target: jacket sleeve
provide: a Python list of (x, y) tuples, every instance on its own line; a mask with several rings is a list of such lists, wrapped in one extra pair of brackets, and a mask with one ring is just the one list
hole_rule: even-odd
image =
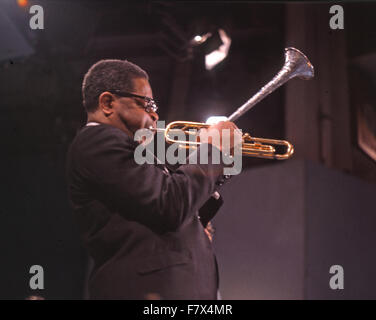
[[(170, 230), (176, 230), (184, 221), (188, 217), (198, 211), (215, 190), (217, 181), (223, 176), (223, 164), (211, 164), (212, 156), (211, 147), (208, 148), (208, 164), (189, 164), (180, 166), (176, 171), (168, 175), (154, 165), (150, 164), (138, 165), (134, 159), (135, 143), (124, 133), (118, 129), (106, 127), (90, 139), (85, 139), (84, 143), (80, 143), (79, 158), (80, 166), (83, 170), (84, 177), (92, 187), (94, 192), (104, 199), (106, 203), (110, 203), (121, 209), (120, 213), (128, 218), (147, 223), (160, 223)], [(194, 151), (198, 153), (197, 159), (200, 159), (201, 147)]]

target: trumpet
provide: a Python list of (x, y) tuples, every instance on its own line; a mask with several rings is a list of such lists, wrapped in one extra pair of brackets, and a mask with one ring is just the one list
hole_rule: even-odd
[[(243, 156), (273, 159), (281, 160), (288, 159), (293, 154), (294, 150), (292, 144), (288, 142), (289, 141), (251, 137), (248, 133), (242, 134), (242, 142), (241, 151)], [(197, 122), (179, 121), (175, 121), (168, 124), (165, 129), (159, 128), (149, 128), (152, 130), (159, 132), (163, 132), (166, 142), (170, 144), (176, 143), (180, 146), (178, 147), (187, 149), (192, 148), (192, 149), (196, 148), (201, 144), (197, 140), (200, 129), (206, 129), (210, 127), (210, 124)], [(176, 133), (183, 132), (187, 137), (192, 136), (187, 140), (181, 140), (175, 139)], [(281, 145), (285, 147), (285, 153), (281, 154), (277, 153), (275, 147), (272, 145)]]
[[(300, 51), (295, 48), (289, 47), (285, 49), (285, 62), (282, 68), (273, 79), (264, 86), (246, 102), (227, 118), (228, 121), (235, 121), (268, 95), (286, 82), (293, 78), (297, 77), (304, 80), (308, 80), (314, 77), (314, 68), (307, 57)], [(242, 143), (241, 150), (243, 156), (282, 160), (290, 158), (294, 152), (294, 148), (292, 144), (285, 140), (280, 140), (252, 137), (249, 133), (242, 134)], [(157, 128), (149, 128), (152, 130), (164, 132), (164, 136), (167, 143), (178, 143), (181, 148), (196, 148), (200, 143), (197, 138), (199, 130), (210, 127), (210, 124), (197, 122), (179, 121), (175, 121), (168, 124), (165, 129)], [(189, 140), (175, 140), (173, 133), (177, 130), (183, 131), (188, 137), (190, 136)], [(284, 146), (284, 153), (277, 153), (275, 146)], [(192, 135), (197, 137), (192, 139)]]

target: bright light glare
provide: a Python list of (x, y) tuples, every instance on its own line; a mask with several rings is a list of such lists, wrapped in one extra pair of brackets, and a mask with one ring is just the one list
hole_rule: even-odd
[(198, 35), (194, 36), (191, 40), (190, 43), (192, 46), (196, 46), (200, 45), (205, 42), (208, 38), (212, 36), (213, 35), (209, 32), (202, 35)]
[(200, 42), (202, 39), (203, 38), (199, 35), (196, 35), (194, 38), (194, 39), (196, 42)]
[(229, 49), (231, 44), (231, 38), (227, 35), (223, 29), (219, 29), (218, 31), (221, 39), (223, 43), (218, 49), (205, 56), (205, 65), (207, 70), (211, 70), (213, 68), (219, 63), (225, 59), (228, 54)]
[(210, 117), (206, 120), (206, 124), (211, 124), (209, 125), (217, 123), (221, 121), (226, 121), (229, 119), (225, 116), (212, 116)]

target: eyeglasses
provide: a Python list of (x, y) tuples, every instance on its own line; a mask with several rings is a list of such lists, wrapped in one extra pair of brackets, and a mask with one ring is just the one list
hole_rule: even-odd
[(139, 95), (127, 92), (125, 92), (115, 89), (117, 90), (106, 90), (114, 94), (124, 97), (130, 97), (143, 99), (146, 103), (146, 105), (142, 107), (144, 108), (146, 112), (150, 113), (151, 111), (155, 112), (158, 110), (158, 106), (156, 104), (155, 100), (149, 97)]

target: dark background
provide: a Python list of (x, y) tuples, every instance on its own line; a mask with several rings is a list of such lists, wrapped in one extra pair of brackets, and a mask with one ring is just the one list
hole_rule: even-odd
[[(298, 100), (292, 108), (287, 109), (287, 103), (293, 94), (283, 87), (268, 97), (237, 122), (238, 126), (256, 136), (297, 141), (296, 158), (311, 161), (356, 177), (373, 185), (376, 181), (376, 163), (358, 147), (356, 113), (358, 101), (363, 97), (375, 108), (374, 99), (375, 60), (372, 56), (376, 49), (376, 5), (371, 3), (343, 3), (345, 14), (345, 30), (332, 30), (328, 27), (330, 3), (310, 4), (239, 2), (202, 3), (150, 1), (30, 1), (26, 7), (19, 6), (16, 1), (0, 1), (1, 25), (0, 71), (1, 131), (2, 150), (1, 161), (1, 268), (2, 283), (0, 297), (8, 299), (23, 299), (32, 292), (28, 289), (29, 267), (37, 263), (45, 268), (45, 291), (38, 293), (48, 299), (79, 299), (83, 297), (83, 286), (87, 264), (86, 254), (79, 244), (79, 238), (67, 197), (64, 173), (66, 151), (76, 132), (85, 124), (86, 118), (81, 102), (81, 85), (84, 74), (93, 63), (104, 58), (128, 59), (148, 71), (155, 98), (158, 102), (160, 119), (169, 122), (175, 120), (205, 121), (210, 115), (229, 115), (255, 93), (279, 71), (284, 62), (283, 49), (292, 44), (307, 54), (316, 69), (316, 79), (305, 86), (315, 86), (314, 99)], [(232, 42), (228, 57), (211, 71), (204, 70), (205, 47), (187, 48), (188, 42), (194, 35), (216, 30), (221, 27), (230, 35)], [(327, 131), (321, 129), (326, 116), (322, 108), (329, 90), (331, 95), (329, 105), (335, 105), (338, 95), (345, 99), (343, 106), (329, 116), (329, 126), (333, 125), (329, 146), (325, 145)], [(28, 9), (31, 4), (40, 4), (44, 9), (44, 30), (30, 30), (29, 25), (30, 16)], [(257, 159), (244, 159), (243, 166), (247, 171), (276, 165), (276, 161)], [(312, 118), (300, 112), (314, 104), (318, 107)], [(301, 46), (293, 41), (296, 37), (301, 39)], [(297, 110), (295, 118), (291, 114), (291, 110)], [(357, 63), (362, 56), (366, 62)], [(303, 137), (303, 132), (314, 132)], [(334, 65), (341, 71), (330, 69)]]

